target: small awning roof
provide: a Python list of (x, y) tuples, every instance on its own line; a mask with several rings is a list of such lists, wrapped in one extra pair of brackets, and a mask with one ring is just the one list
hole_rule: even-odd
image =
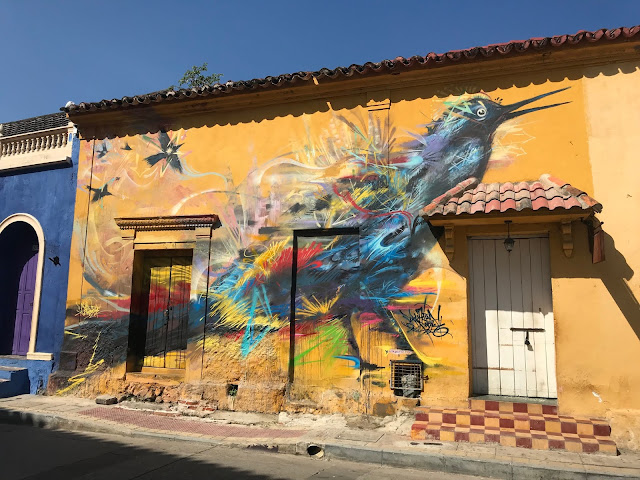
[(536, 181), (511, 183), (479, 183), (476, 178), (469, 178), (435, 199), (421, 211), (422, 215), (429, 219), (437, 220), (455, 219), (471, 215), (490, 214), (503, 214), (512, 215), (533, 213), (566, 212), (583, 213), (587, 216), (593, 212), (599, 213), (602, 209), (602, 205), (583, 191), (559, 179), (548, 174), (544, 174)]

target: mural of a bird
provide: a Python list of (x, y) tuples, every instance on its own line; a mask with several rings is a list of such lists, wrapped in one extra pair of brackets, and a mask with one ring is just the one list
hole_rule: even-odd
[(166, 162), (162, 167), (162, 173), (169, 167), (170, 167), (182, 174), (183, 168), (178, 153), (178, 151), (182, 144), (176, 144), (174, 140), (170, 139), (167, 133), (162, 130), (158, 135), (158, 140), (160, 143), (159, 147), (161, 151), (153, 155), (146, 157), (145, 160), (150, 166), (154, 166), (160, 161), (165, 160)]
[(407, 188), (408, 192), (415, 200), (414, 208), (422, 208), (437, 196), (467, 178), (474, 177), (481, 180), (486, 170), (492, 150), (494, 137), (498, 127), (507, 121), (525, 114), (562, 105), (569, 102), (565, 102), (519, 110), (520, 108), (545, 97), (564, 91), (566, 87), (508, 105), (502, 105), (493, 101), (486, 95), (480, 94), (446, 103), (448, 107), (442, 117), (431, 124), (428, 133), (423, 136), (415, 136), (417, 140), (408, 146), (412, 152), (405, 167), (411, 168), (408, 174), (410, 178)]
[[(310, 299), (331, 308), (318, 308), (317, 321), (342, 320), (350, 355), (360, 357), (349, 320), (351, 311), (370, 312), (384, 319), (378, 328), (394, 332), (393, 321), (386, 308), (397, 300), (417, 293), (402, 290), (416, 274), (421, 263), (436, 242), (429, 224), (420, 217), (420, 210), (438, 196), (470, 177), (483, 178), (491, 156), (495, 133), (504, 122), (525, 114), (562, 105), (567, 102), (522, 109), (526, 105), (564, 90), (559, 89), (508, 105), (503, 105), (482, 94), (463, 97), (448, 103), (442, 115), (429, 125), (425, 135), (414, 135), (415, 140), (405, 145), (404, 151), (385, 163), (363, 161), (360, 154), (349, 160), (353, 174), (330, 181), (315, 179), (312, 186), (324, 189), (323, 200), (294, 205), (296, 219), (311, 218), (335, 208), (342, 208), (340, 227), (359, 228), (359, 237), (347, 235), (335, 237), (328, 248), (320, 248), (312, 243), (298, 250), (298, 291), (296, 295), (296, 311), (308, 310)], [(245, 318), (242, 352), (247, 355), (268, 332), (276, 328), (263, 319), (277, 317), (286, 325), (289, 314), (291, 289), (291, 248), (272, 244), (269, 251), (241, 251), (237, 260), (218, 277), (209, 291), (213, 294), (212, 315), (218, 319), (209, 326), (219, 332), (228, 326), (242, 327), (237, 317)], [(288, 232), (283, 226), (281, 234)]]
[(105, 142), (101, 143), (98, 150), (97, 151), (97, 155), (99, 159), (104, 157), (108, 152), (108, 148)]
[(90, 192), (94, 192), (91, 200), (92, 203), (99, 201), (105, 197), (113, 195), (108, 189), (109, 184), (119, 179), (119, 177), (115, 177), (110, 180), (106, 182), (103, 186), (98, 188), (87, 186), (87, 188)]

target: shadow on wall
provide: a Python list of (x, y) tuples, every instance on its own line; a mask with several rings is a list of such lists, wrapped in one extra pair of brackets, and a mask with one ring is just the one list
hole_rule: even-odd
[[(615, 239), (605, 231), (604, 240), (606, 258), (603, 262), (595, 264), (579, 261), (567, 262), (556, 276), (571, 278), (599, 278), (605, 286), (621, 312), (625, 317), (638, 339), (640, 339), (640, 302), (627, 283), (634, 277), (634, 271), (627, 262), (623, 254), (615, 248)], [(586, 232), (581, 229), (576, 229), (576, 240), (581, 237), (586, 242)]]
[[(308, 114), (358, 108), (366, 105), (369, 100), (382, 101), (387, 94), (369, 97), (358, 90), (342, 95), (325, 90), (322, 82), (319, 87), (310, 82), (305, 86), (267, 91), (256, 90), (264, 99), (273, 96), (273, 103), (261, 106), (249, 103), (245, 108), (235, 105), (237, 94), (223, 94), (216, 97), (216, 111), (180, 117), (173, 102), (131, 108), (127, 109), (127, 125), (114, 126), (107, 115), (95, 131), (83, 133), (86, 139), (95, 136), (96, 140), (153, 133), (163, 130), (189, 129), (219, 125), (234, 125), (249, 124), (291, 116), (298, 117)], [(466, 93), (493, 92), (497, 89), (521, 88), (533, 85), (541, 85), (547, 82), (558, 83), (563, 81), (633, 73), (640, 69), (640, 61), (621, 64), (594, 66), (587, 69), (576, 68), (568, 71), (546, 71), (521, 74), (516, 77), (506, 76), (482, 78), (482, 73), (475, 70), (469, 74), (468, 66), (462, 65), (449, 67), (449, 76), (453, 81), (409, 88), (405, 87), (390, 92), (392, 103), (422, 99), (445, 99), (451, 95), (458, 96)], [(184, 101), (182, 111), (187, 114), (200, 106), (205, 106), (214, 96)], [(302, 100), (292, 97), (289, 101), (282, 95), (290, 95), (293, 91), (304, 94), (306, 88), (312, 98)], [(375, 88), (392, 88), (392, 79), (397, 80), (399, 76), (390, 76), (389, 85)], [(240, 95), (248, 100), (254, 98), (252, 93)], [(349, 89), (352, 85), (347, 81), (344, 88)]]
[[(640, 339), (640, 302), (627, 283), (634, 275), (634, 271), (627, 262), (623, 254), (617, 250), (613, 237), (604, 231), (604, 242), (605, 260), (597, 264), (592, 263), (588, 240), (588, 234), (586, 225), (580, 222), (573, 222), (574, 251), (571, 258), (567, 258), (562, 254), (555, 257), (551, 264), (552, 278), (586, 278), (600, 279), (621, 312), (633, 330), (637, 338)], [(462, 277), (468, 278), (469, 274), (468, 257), (456, 255), (450, 265)], [(551, 233), (550, 249), (558, 251), (562, 249), (560, 235)], [(444, 248), (444, 236), (437, 236), (442, 248)], [(553, 225), (552, 229), (558, 227)]]

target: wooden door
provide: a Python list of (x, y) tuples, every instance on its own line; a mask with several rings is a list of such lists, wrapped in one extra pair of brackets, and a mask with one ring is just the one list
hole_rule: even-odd
[(503, 239), (470, 239), (470, 306), (472, 325), (472, 381), (474, 393), (511, 396), (556, 398), (555, 353), (548, 238), (517, 238), (511, 254), (504, 249)]
[(192, 260), (190, 256), (168, 256), (164, 257), (153, 257), (145, 259), (145, 281), (148, 294), (148, 300), (144, 360), (144, 367), (169, 368), (185, 368), (191, 273), (191, 266)]
[(31, 250), (30, 257), (24, 264), (21, 271), (18, 286), (18, 293), (12, 350), (12, 354), (17, 355), (26, 355), (28, 351), (31, 333), (31, 327), (34, 304), (36, 276), (38, 257), (38, 250), (36, 245)]

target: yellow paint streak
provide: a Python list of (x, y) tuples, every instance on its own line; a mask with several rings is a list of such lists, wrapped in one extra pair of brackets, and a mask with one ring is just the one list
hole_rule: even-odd
[(104, 363), (104, 359), (100, 359), (99, 361), (94, 363), (97, 347), (102, 332), (99, 332), (94, 343), (93, 349), (93, 353), (87, 366), (83, 372), (77, 375), (72, 376), (67, 381), (71, 384), (55, 393), (58, 395), (63, 395), (67, 393), (85, 381), (88, 376), (92, 374)]
[(314, 294), (311, 300), (306, 297), (302, 297), (302, 308), (295, 314), (301, 317), (314, 317), (328, 314), (330, 310), (339, 298), (339, 293), (335, 297), (325, 300), (318, 300)]
[(65, 330), (64, 333), (65, 334), (73, 336), (75, 338), (81, 339), (85, 339), (88, 337), (85, 335), (81, 335), (74, 332), (69, 331)]
[(262, 273), (267, 278), (269, 274), (269, 266), (287, 246), (288, 238), (279, 242), (275, 242), (271, 243), (266, 251), (256, 257), (252, 263), (252, 268), (248, 268), (236, 284), (234, 288), (238, 289), (258, 273)]

